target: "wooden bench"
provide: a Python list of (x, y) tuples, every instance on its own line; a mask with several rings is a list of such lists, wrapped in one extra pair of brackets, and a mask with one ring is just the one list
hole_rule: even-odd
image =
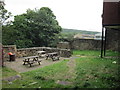
[(32, 64), (36, 62), (38, 62), (40, 66), (41, 60), (39, 60), (39, 56), (31, 56), (29, 57), (24, 57), (23, 63), (24, 61), (23, 65), (27, 65), (26, 64), (30, 65), (30, 68)]

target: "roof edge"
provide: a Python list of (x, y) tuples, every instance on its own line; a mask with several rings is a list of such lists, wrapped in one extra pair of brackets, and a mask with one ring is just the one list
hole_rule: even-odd
[(120, 2), (120, 0), (103, 0), (103, 2)]

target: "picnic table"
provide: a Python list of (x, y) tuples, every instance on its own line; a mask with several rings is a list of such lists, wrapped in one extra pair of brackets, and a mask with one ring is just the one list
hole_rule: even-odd
[(45, 57), (46, 55), (46, 53), (45, 55), (46, 51), (37, 51), (38, 56), (41, 57)]
[(24, 57), (23, 63), (24, 61), (23, 65), (27, 65), (26, 64), (30, 65), (30, 68), (32, 64), (36, 62), (38, 62), (40, 66), (41, 60), (39, 60), (39, 56), (30, 56), (28, 57)]
[(58, 52), (54, 52), (52, 53), (47, 53), (46, 56), (46, 61), (49, 57), (50, 58), (54, 61), (57, 60), (59, 60), (59, 57)]

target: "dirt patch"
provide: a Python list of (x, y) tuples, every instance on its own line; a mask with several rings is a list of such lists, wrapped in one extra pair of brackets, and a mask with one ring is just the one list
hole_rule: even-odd
[[(56, 82), (57, 84), (66, 85), (70, 85), (75, 83), (73, 82), (76, 76), (75, 70), (76, 64), (75, 59), (79, 57), (72, 57), (68, 59), (70, 60), (67, 62), (68, 71), (64, 74), (61, 75), (63, 80), (63, 81), (57, 80)], [(69, 81), (66, 81), (67, 79)], [(64, 80), (65, 80), (65, 81), (64, 81)]]
[(76, 75), (75, 69), (76, 65), (75, 59), (79, 57), (72, 57), (70, 58), (69, 59), (69, 63), (68, 61), (67, 65), (69, 69), (65, 77), (63, 78), (68, 79), (75, 79)]

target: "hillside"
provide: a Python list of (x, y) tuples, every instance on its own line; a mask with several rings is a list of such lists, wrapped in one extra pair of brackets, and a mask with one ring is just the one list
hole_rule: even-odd
[(93, 34), (93, 35), (98, 33), (100, 32), (92, 31), (81, 30), (71, 29), (66, 29), (64, 27), (61, 33), (64, 34), (79, 34), (77, 33), (86, 34)]

